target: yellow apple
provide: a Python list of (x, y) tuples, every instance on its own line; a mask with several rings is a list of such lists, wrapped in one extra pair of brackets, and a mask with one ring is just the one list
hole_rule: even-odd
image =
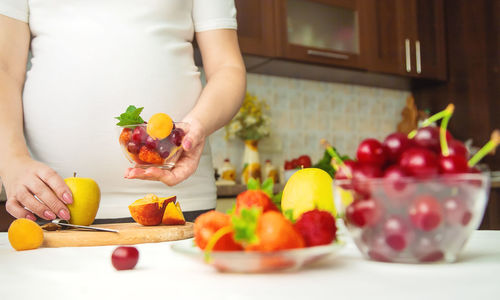
[(305, 168), (294, 173), (287, 182), (283, 190), (281, 206), (282, 206), (282, 211), (292, 210), (294, 219), (298, 219), (303, 213), (314, 209), (325, 210), (331, 212), (335, 217), (336, 213), (334, 202), (332, 184), (333, 186), (333, 181), (329, 174), (322, 170), (317, 168)]
[(70, 212), (71, 217), (68, 223), (86, 226), (90, 225), (94, 222), (100, 203), (100, 190), (98, 185), (92, 178), (81, 178), (76, 176), (74, 177), (65, 178), (65, 182), (71, 190), (73, 198), (73, 203), (68, 205), (67, 206)]

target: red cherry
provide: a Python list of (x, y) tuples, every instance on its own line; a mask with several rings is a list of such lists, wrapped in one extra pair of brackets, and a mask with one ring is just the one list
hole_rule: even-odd
[(148, 136), (146, 131), (144, 127), (142, 126), (136, 126), (132, 133), (132, 141), (139, 145), (144, 143), (146, 139)]
[(372, 198), (365, 200), (356, 200), (347, 207), (346, 212), (346, 216), (348, 223), (358, 227), (370, 227), (375, 225), (380, 219), (382, 215), (382, 208), (378, 200)]
[(411, 183), (407, 175), (402, 168), (396, 165), (393, 165), (386, 169), (384, 175), (384, 181), (383, 185), (385, 193), (388, 197), (395, 205), (400, 206), (406, 202), (406, 200), (412, 197), (416, 190), (416, 185)]
[(111, 259), (112, 260), (112, 264), (116, 270), (126, 270), (133, 269), (137, 263), (139, 258), (139, 254), (138, 250), (134, 247), (128, 246), (122, 246), (118, 247), (113, 251)]
[(147, 148), (152, 149), (156, 149), (158, 145), (159, 140), (154, 138), (150, 136), (149, 135), (146, 139), (145, 144)]
[[(440, 148), (440, 128), (436, 127), (429, 126), (418, 129), (416, 134), (413, 139), (415, 145), (421, 147), (426, 148), (435, 152), (439, 152)], [(447, 131), (446, 137), (448, 141), (452, 139), (451, 134)]]
[(449, 197), (443, 201), (443, 205), (444, 217), (447, 223), (454, 225), (458, 225), (467, 226), (472, 218), (472, 213), (468, 209), (464, 202), (460, 198), (456, 197)]
[(461, 142), (457, 140), (449, 140), (448, 143), (449, 155), (458, 155), (460, 156), (467, 157), (468, 153), (468, 152), (464, 144)]
[(405, 150), (413, 146), (413, 141), (409, 139), (405, 134), (398, 132), (388, 135), (383, 143), (383, 147), (389, 161), (392, 162), (398, 162), (401, 155)]
[[(370, 236), (363, 238), (366, 242), (368, 249), (367, 255), (372, 259), (378, 261), (387, 262), (391, 262), (393, 258), (397, 257), (397, 253), (386, 243), (386, 239), (384, 234), (379, 234), (369, 233)], [(362, 235), (369, 235), (364, 233), (368, 231), (365, 229)]]
[(387, 158), (383, 147), (381, 143), (375, 139), (369, 138), (362, 141), (358, 147), (357, 152), (357, 158), (359, 162), (364, 163), (375, 164), (380, 166), (384, 165)]
[(297, 164), (298, 162), (299, 167), (306, 168), (310, 168), (312, 166), (312, 162), (310, 157), (307, 155), (301, 155), (297, 160)]
[(421, 262), (432, 262), (441, 260), (444, 256), (443, 252), (438, 248), (437, 243), (430, 238), (426, 236), (422, 236), (413, 243), (412, 250), (413, 255)]
[(168, 139), (164, 139), (160, 141), (159, 141), (157, 150), (161, 157), (164, 158), (168, 157), (170, 155), (170, 151), (174, 146)]
[(135, 142), (132, 141), (127, 144), (127, 148), (128, 152), (132, 153), (133, 154), (138, 154), (140, 150), (140, 145)]
[(411, 234), (405, 222), (402, 218), (395, 216), (391, 216), (384, 222), (383, 227), (385, 238), (387, 245), (396, 251), (402, 251), (410, 244)]
[[(357, 163), (354, 161), (350, 160), (346, 160), (343, 165), (341, 165), (335, 174), (334, 179), (337, 180), (351, 180), (353, 176), (353, 172), (356, 167)], [(352, 189), (352, 184), (350, 181), (349, 183), (341, 184), (340, 186), (345, 189)]]
[(399, 164), (402, 169), (408, 174), (415, 177), (420, 178), (428, 178), (438, 174), (438, 159), (436, 155), (431, 151), (426, 149), (420, 148), (410, 148), (404, 152), (401, 156)]
[(292, 170), (293, 168), (292, 162), (287, 160), (285, 160), (284, 165), (284, 170)]
[(382, 177), (383, 174), (379, 166), (371, 164), (363, 163), (358, 163), (353, 170), (353, 186), (354, 190), (366, 198), (369, 197), (373, 190), (374, 185), (373, 178), (377, 178)]
[(445, 174), (450, 174), (467, 173), (469, 169), (468, 163), (465, 157), (460, 155), (450, 155), (446, 156), (440, 156), (439, 161), (439, 169), (440, 173)]
[(442, 210), (441, 206), (437, 200), (433, 196), (427, 195), (423, 195), (416, 198), (411, 205), (409, 209), (409, 213), (410, 219), (413, 225), (417, 228), (424, 231), (430, 231), (436, 228), (440, 225), (442, 218)]
[(295, 169), (300, 168), (299, 162), (297, 158), (296, 159), (292, 159), (291, 163), (292, 165), (292, 169)]
[(169, 137), (172, 143), (176, 145), (176, 146), (180, 146), (184, 137), (185, 133), (184, 132), (181, 128), (176, 128), (174, 129), (173, 129)]

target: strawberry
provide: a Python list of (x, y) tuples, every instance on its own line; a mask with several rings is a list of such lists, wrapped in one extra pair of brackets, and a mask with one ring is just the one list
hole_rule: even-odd
[[(218, 230), (231, 224), (231, 216), (215, 211), (211, 211), (198, 216), (194, 223), (194, 241), (198, 247), (204, 250), (212, 237)], [(235, 251), (243, 249), (241, 245), (234, 241), (233, 234), (224, 234), (215, 244), (212, 250), (217, 251)]]
[(299, 248), (303, 248), (305, 244), (303, 239), (299, 232), (294, 228), (293, 224), (280, 213), (276, 211), (269, 211), (262, 214), (258, 219), (255, 233), (257, 237), (257, 242), (249, 244), (244, 249), (248, 251), (262, 251), (266, 252), (289, 249)]
[(124, 145), (128, 145), (131, 139), (132, 131), (130, 128), (124, 128), (120, 134), (119, 139), (120, 144)]
[(236, 213), (238, 214), (242, 208), (247, 207), (245, 208), (257, 207), (262, 209), (262, 212), (273, 211), (279, 211), (275, 204), (272, 202), (270, 197), (266, 193), (261, 190), (248, 190), (241, 193), (237, 196), (236, 203)]
[(326, 211), (321, 211), (317, 209), (316, 209), (303, 213), (294, 225), (294, 226), (300, 233), (304, 239), (305, 243), (307, 247), (330, 244), (336, 237), (336, 229), (335, 219), (331, 213)]
[(163, 160), (160, 155), (159, 153), (154, 150), (150, 149), (145, 146), (142, 146), (139, 152), (138, 156), (141, 161), (152, 164), (162, 164)]

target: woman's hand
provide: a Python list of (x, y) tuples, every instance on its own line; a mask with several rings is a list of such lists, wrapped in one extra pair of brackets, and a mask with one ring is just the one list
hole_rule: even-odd
[(62, 219), (69, 220), (70, 214), (68, 209), (65, 204), (70, 204), (73, 202), (72, 197), (72, 193), (64, 181), (54, 170), (43, 164), (28, 157), (16, 159), (10, 162), (5, 173), (2, 177), (2, 181), (6, 190), (7, 197), (6, 210), (13, 216), (17, 218), (27, 218), (36, 221), (35, 214), (46, 220), (51, 220), (56, 218), (56, 216)]
[(164, 170), (159, 168), (153, 167), (147, 169), (135, 168), (128, 168), (125, 173), (124, 177), (128, 179), (139, 179), (160, 181), (169, 186), (173, 186), (185, 180), (195, 172), (198, 166), (205, 143), (206, 135), (200, 122), (193, 118), (188, 117), (182, 121), (189, 124), (187, 131), (182, 143), (183, 151), (179, 159), (172, 170)]

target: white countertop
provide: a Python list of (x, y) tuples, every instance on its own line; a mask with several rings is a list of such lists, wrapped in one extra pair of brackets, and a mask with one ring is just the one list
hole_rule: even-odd
[(475, 231), (464, 250), (459, 262), (451, 264), (410, 265), (381, 263), (365, 260), (350, 241), (339, 255), (319, 265), (291, 273), (251, 274), (239, 274), (219, 273), (210, 267), (173, 252), (170, 247), (171, 243), (145, 244), (137, 245), (140, 255), (139, 263), (133, 271), (115, 271), (111, 264), (110, 259), (114, 246), (73, 248), (44, 248), (28, 251), (17, 252), (11, 248), (6, 233), (0, 233), (0, 299), (7, 299), (115, 299), (182, 299), (260, 299), (461, 299), (500, 299), (500, 231)]

